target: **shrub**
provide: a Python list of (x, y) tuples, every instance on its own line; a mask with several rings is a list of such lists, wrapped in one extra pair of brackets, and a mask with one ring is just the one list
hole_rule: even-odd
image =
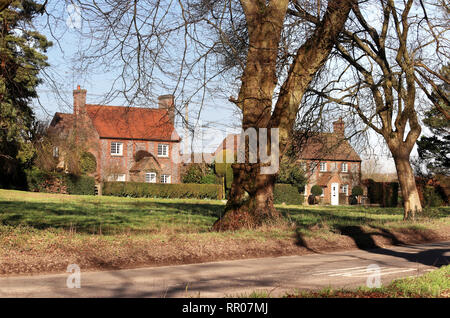
[(64, 183), (66, 187), (69, 194), (80, 195), (95, 195), (95, 180), (93, 177), (85, 176), (79, 176), (67, 174), (68, 175), (64, 175)]
[(396, 207), (398, 204), (398, 192), (399, 186), (397, 182), (376, 182), (370, 179), (369, 178), (367, 187), (368, 193), (368, 197), (371, 203), (377, 203), (385, 207)]
[(119, 196), (140, 197), (165, 198), (184, 198), (207, 199), (223, 199), (222, 188), (220, 185), (210, 184), (176, 184), (148, 183), (126, 182), (104, 182), (102, 191), (103, 195)]
[(435, 187), (431, 186), (425, 186), (423, 190), (423, 206), (426, 207), (436, 207), (441, 206), (445, 203), (444, 202), (441, 197), (441, 195), (437, 192)]
[(352, 195), (350, 196), (349, 197), (349, 203), (350, 205), (354, 205), (358, 204), (357, 196)]
[(323, 191), (322, 187), (318, 186), (319, 185), (314, 185), (311, 189), (311, 194), (315, 196), (319, 196), (322, 195)]
[(88, 152), (83, 152), (80, 158), (80, 166), (81, 172), (85, 174), (89, 174), (95, 172), (97, 168), (96, 158), (95, 157), (92, 153)]
[(185, 173), (182, 177), (182, 182), (185, 183), (201, 183), (202, 177), (203, 177), (203, 173), (199, 166), (194, 164), (190, 165)]
[(60, 193), (64, 193), (78, 195), (94, 195), (95, 191), (95, 180), (93, 177), (83, 176), (77, 176), (70, 174), (47, 172), (34, 168), (26, 171), (27, 177), (27, 190), (35, 192)]
[(363, 188), (360, 186), (356, 186), (352, 188), (352, 196), (358, 196), (363, 195)]
[(220, 184), (220, 180), (218, 180), (217, 176), (213, 174), (205, 174), (201, 179), (200, 183), (203, 184)]
[(277, 204), (281, 204), (283, 203), (291, 205), (299, 205), (303, 204), (304, 199), (303, 195), (299, 193), (298, 188), (289, 184), (275, 184), (274, 191), (274, 203)]

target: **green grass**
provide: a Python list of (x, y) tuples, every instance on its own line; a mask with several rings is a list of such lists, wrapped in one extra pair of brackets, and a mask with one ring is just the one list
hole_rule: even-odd
[(85, 268), (101, 269), (108, 268), (127, 268), (139, 265), (165, 265), (263, 256), (288, 255), (349, 247), (349, 236), (359, 248), (377, 248), (375, 240), (383, 236), (388, 242), (401, 243), (396, 236), (399, 232), (402, 237), (405, 231), (409, 238), (422, 237), (437, 237), (430, 235), (448, 233), (450, 221), (450, 207), (436, 208), (418, 222), (402, 221), (402, 209), (365, 208), (354, 206), (276, 206), (285, 216), (286, 222), (256, 229), (244, 229), (234, 232), (211, 232), (211, 227), (224, 210), (223, 201), (183, 199), (162, 199), (79, 196), (0, 190), (0, 273), (33, 273), (65, 270), (68, 263), (76, 263)]
[[(213, 223), (223, 213), (224, 205), (221, 201), (182, 199), (156, 199), (85, 196), (77, 196), (61, 195), (4, 190), (0, 190), (0, 224), (11, 226), (26, 226), (41, 230), (50, 228), (71, 230), (81, 233), (97, 234), (138, 233), (156, 233), (167, 230), (177, 233), (201, 233), (208, 232)], [(351, 206), (276, 206), (295, 227), (296, 235), (319, 235), (326, 232), (337, 233), (357, 227), (366, 226), (373, 228), (403, 226), (413, 227), (419, 225), (402, 221), (402, 210), (398, 208), (367, 208)], [(433, 218), (448, 221), (447, 217), (450, 212), (450, 207), (433, 208)], [(290, 233), (276, 231), (272, 234), (282, 236)]]
[(323, 297), (327, 298), (332, 297), (369, 297), (380, 298), (378, 297), (388, 298), (392, 297), (396, 298), (401, 297), (411, 298), (446, 297), (450, 297), (450, 265), (447, 265), (421, 276), (404, 278), (395, 280), (386, 286), (379, 288), (372, 288), (362, 287), (353, 290), (345, 289), (336, 289), (328, 288), (315, 292), (301, 292), (288, 296), (295, 297), (307, 298), (310, 297)]

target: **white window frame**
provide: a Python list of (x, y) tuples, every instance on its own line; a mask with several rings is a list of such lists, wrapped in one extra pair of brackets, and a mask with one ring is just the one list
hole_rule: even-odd
[(342, 163), (341, 166), (341, 172), (348, 172), (348, 164), (346, 163)]
[(158, 144), (158, 157), (169, 157), (169, 144)]
[(145, 174), (145, 182), (148, 183), (156, 183), (156, 173), (154, 172), (150, 172)]
[[(110, 148), (110, 152), (111, 156), (122, 156), (123, 154), (123, 143), (119, 142), (111, 142)], [(113, 148), (113, 144), (115, 145)], [(114, 148), (114, 153), (113, 151)]]
[(116, 181), (119, 182), (125, 182), (126, 180), (126, 175), (124, 174), (118, 174), (116, 177)]
[(326, 172), (327, 170), (327, 163), (325, 162), (320, 162), (320, 172)]
[(322, 189), (322, 195), (321, 193), (320, 197), (324, 197), (325, 193), (325, 187), (321, 187)]
[(347, 185), (342, 185), (341, 188), (341, 193), (345, 193), (346, 195), (347, 196), (348, 196), (348, 192), (349, 186)]
[(58, 146), (54, 146), (53, 149), (53, 157), (55, 158), (59, 158), (59, 148)]
[(160, 177), (160, 182), (163, 183), (170, 184), (171, 182), (171, 175), (163, 174)]

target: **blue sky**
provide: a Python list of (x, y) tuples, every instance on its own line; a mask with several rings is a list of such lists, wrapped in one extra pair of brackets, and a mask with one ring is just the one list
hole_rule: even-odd
[[(118, 73), (91, 70), (85, 74), (78, 72), (79, 62), (76, 57), (77, 51), (82, 50), (89, 44), (79, 36), (77, 32), (66, 25), (61, 25), (55, 28), (58, 32), (59, 45), (46, 28), (43, 33), (54, 42), (54, 46), (48, 50), (48, 60), (51, 66), (47, 71), (57, 84), (59, 97), (55, 93), (48, 81), (38, 88), (39, 100), (34, 103), (35, 111), (38, 118), (44, 120), (51, 120), (55, 112), (71, 113), (73, 100), (72, 91), (79, 85), (87, 90), (87, 102), (93, 104), (103, 104), (105, 100), (105, 95), (111, 88)], [(236, 132), (240, 125), (240, 119), (236, 113), (235, 106), (222, 96), (208, 95), (200, 116), (200, 123), (206, 124), (208, 128), (203, 129), (203, 146), (198, 143), (194, 147), (194, 151), (213, 151), (223, 139), (227, 132)], [(387, 173), (395, 171), (393, 162), (383, 155), (379, 155), (380, 169)], [(199, 105), (191, 102), (189, 115), (191, 125), (197, 118)], [(108, 105), (126, 105), (126, 100), (122, 97), (118, 97), (112, 100), (108, 100)], [(177, 130), (180, 135), (184, 135), (184, 130), (179, 117), (177, 123)], [(156, 99), (153, 103), (146, 107), (157, 107)], [(67, 11), (63, 11), (65, 21), (68, 17)], [(161, 91), (154, 95), (170, 93)]]

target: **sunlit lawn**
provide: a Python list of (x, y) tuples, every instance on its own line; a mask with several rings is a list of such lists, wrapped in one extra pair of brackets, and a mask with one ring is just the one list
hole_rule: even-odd
[[(156, 233), (169, 229), (173, 232), (180, 233), (199, 233), (208, 232), (213, 223), (224, 212), (224, 203), (220, 201), (206, 200), (130, 198), (87, 196), (75, 196), (4, 190), (0, 190), (0, 224), (12, 226), (27, 226), (41, 230), (50, 228), (71, 230), (80, 233), (98, 234), (131, 233)], [(332, 231), (347, 226), (358, 226), (365, 225), (372, 226), (393, 225), (404, 226), (401, 208), (366, 208), (359, 206), (283, 206), (276, 206), (291, 223), (295, 224), (296, 230), (307, 234), (311, 227), (325, 228)], [(450, 212), (450, 207), (440, 207), (426, 213), (447, 223)]]

